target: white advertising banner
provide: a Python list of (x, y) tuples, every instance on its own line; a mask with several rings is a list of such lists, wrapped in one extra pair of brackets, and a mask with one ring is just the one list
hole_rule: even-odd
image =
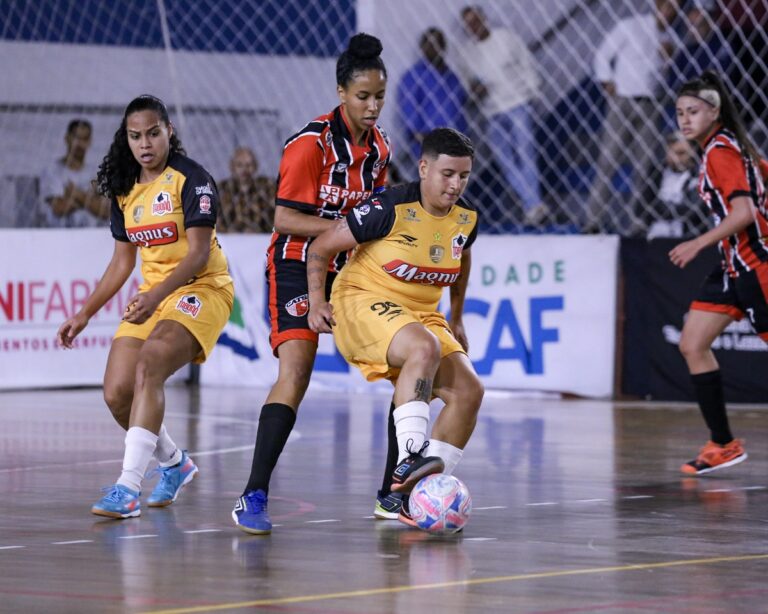
[[(464, 320), (470, 342), (470, 357), (487, 388), (565, 392), (601, 398), (613, 393), (616, 313), (616, 293), (619, 238), (615, 237), (559, 236), (480, 236), (472, 249), (473, 268), (466, 299)], [(268, 236), (221, 236), (236, 286), (236, 307), (214, 353), (201, 370), (202, 384), (267, 386), (275, 380), (278, 362), (271, 355), (265, 297), (264, 262)], [(366, 384), (360, 375), (346, 365), (336, 351), (329, 336), (323, 334), (313, 375), (313, 383), (359, 387)]]
[[(0, 229), (0, 350), (0, 389), (87, 386), (101, 385), (113, 334), (119, 323), (129, 298), (137, 292), (141, 279), (138, 268), (113, 298), (91, 320), (86, 328), (75, 340), (73, 350), (64, 350), (56, 343), (56, 334), (61, 324), (79, 310), (95, 287), (111, 259), (114, 243), (108, 228), (92, 229)], [(175, 381), (187, 378), (189, 370), (183, 368), (170, 378)]]
[(19, 388), (94, 385), (101, 385), (111, 340), (129, 298), (138, 288), (140, 277), (137, 271), (116, 295), (92, 320), (75, 341), (75, 350), (62, 350), (54, 340), (59, 326), (68, 318), (78, 311), (94, 288), (111, 258), (114, 242), (107, 228), (97, 229), (3, 229), (0, 233), (0, 260), (3, 264), (0, 279), (0, 389)]
[[(470, 357), (487, 388), (565, 392), (594, 397), (611, 396), (614, 379), (618, 238), (575, 236), (480, 236), (472, 249), (473, 266), (465, 306), (465, 323), (470, 342)], [(113, 241), (106, 229), (30, 230), (0, 230), (0, 389), (89, 385), (100, 385), (111, 340), (129, 297), (136, 292), (140, 279), (137, 273), (95, 317), (76, 341), (77, 350), (65, 351), (56, 346), (55, 335), (60, 324), (78, 310), (97, 283), (112, 254)], [(211, 385), (265, 386), (274, 382), (278, 366), (269, 346), (264, 267), (268, 235), (225, 235), (220, 237), (236, 284), (236, 307), (210, 359), (201, 368), (201, 383)], [(322, 335), (313, 378), (314, 384), (360, 388), (368, 386), (357, 371), (349, 368), (334, 347), (331, 335)]]

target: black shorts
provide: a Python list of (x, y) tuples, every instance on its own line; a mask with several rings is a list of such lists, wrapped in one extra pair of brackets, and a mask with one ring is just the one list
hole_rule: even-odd
[[(308, 316), (309, 307), (306, 263), (299, 260), (278, 259), (270, 252), (267, 263), (266, 273), (270, 327), (270, 344), (276, 357), (277, 349), (283, 342), (294, 339), (307, 340), (317, 344), (319, 335), (309, 329)], [(337, 273), (328, 272), (326, 283), (326, 299), (330, 298), (331, 287)]]
[(707, 311), (726, 314), (738, 321), (747, 315), (755, 331), (763, 340), (768, 341), (768, 262), (750, 271), (740, 273), (738, 277), (732, 278), (719, 266), (706, 278), (696, 298), (691, 305), (692, 310)]

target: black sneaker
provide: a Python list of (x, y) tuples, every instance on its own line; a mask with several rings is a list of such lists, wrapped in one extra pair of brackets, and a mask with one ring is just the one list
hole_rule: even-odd
[(408, 445), (407, 449), (410, 454), (401, 462), (396, 467), (393, 472), (391, 491), (408, 495), (419, 480), (428, 475), (436, 473), (441, 473), (444, 469), (444, 463), (440, 457), (430, 457), (422, 456), (429, 444), (426, 440), (419, 450), (415, 452)]

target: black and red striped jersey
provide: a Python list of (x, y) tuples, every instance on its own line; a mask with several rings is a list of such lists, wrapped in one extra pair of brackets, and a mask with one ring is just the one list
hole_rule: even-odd
[(721, 223), (732, 210), (731, 199), (743, 196), (751, 198), (756, 208), (755, 220), (747, 228), (722, 240), (718, 246), (729, 276), (737, 277), (740, 272), (751, 270), (763, 262), (768, 262), (768, 217), (766, 211), (766, 199), (763, 173), (768, 169), (764, 161), (753, 161), (742, 149), (734, 134), (725, 129), (719, 129), (704, 146), (699, 178), (699, 193), (711, 211), (715, 224)]
[[(338, 219), (344, 216), (354, 207), (385, 187), (388, 165), (391, 158), (391, 148), (388, 136), (378, 125), (368, 131), (365, 145), (353, 144), (351, 133), (340, 106), (331, 112), (315, 119), (286, 141), (280, 165), (275, 205), (293, 208), (304, 213), (330, 219)], [(305, 261), (310, 238), (299, 236), (273, 233), (270, 248), (273, 258)], [(339, 271), (346, 261), (348, 255), (344, 252), (331, 261), (330, 271)]]

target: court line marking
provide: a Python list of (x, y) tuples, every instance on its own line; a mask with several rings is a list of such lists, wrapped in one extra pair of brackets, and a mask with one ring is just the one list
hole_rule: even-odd
[(93, 543), (94, 540), (73, 540), (69, 541), (51, 542), (53, 546), (54, 545), (67, 545), (74, 544)]
[(153, 538), (157, 538), (159, 536), (156, 534), (139, 534), (141, 535), (123, 536), (119, 536), (118, 539), (128, 540)]
[(768, 554), (736, 556), (667, 561), (663, 562), (553, 571), (461, 580), (448, 582), (340, 592), (281, 598), (266, 599), (173, 609), (149, 611), (143, 614), (190, 614), (198, 612), (208, 612), (262, 606), (270, 606), (362, 597), (455, 587), (511, 582), (602, 573), (613, 573), (677, 567), (760, 560), (768, 559)]
[[(10, 468), (0, 470), (0, 474), (19, 472), (68, 468), (82, 466), (100, 465), (107, 464), (122, 463), (124, 458), (108, 459), (102, 460), (84, 461), (68, 464), (56, 464), (25, 467)], [(253, 443), (249, 445), (205, 451), (199, 451), (189, 452), (189, 456), (202, 457), (244, 451), (253, 449)]]
[(489, 510), (503, 509), (507, 509), (507, 506), (500, 506), (496, 505), (498, 506), (492, 506), (478, 507), (474, 508), (474, 511)]
[(313, 520), (305, 521), (305, 523), (310, 524), (332, 523), (342, 522), (338, 519), (320, 519), (318, 520)]
[(197, 530), (187, 530), (183, 531), (184, 533), (189, 534), (193, 534), (214, 533), (221, 532), (224, 530), (220, 529), (201, 529)]
[(20, 545), (16, 546), (0, 546), (0, 550), (6, 550), (21, 549), (26, 548), (26, 546)]

